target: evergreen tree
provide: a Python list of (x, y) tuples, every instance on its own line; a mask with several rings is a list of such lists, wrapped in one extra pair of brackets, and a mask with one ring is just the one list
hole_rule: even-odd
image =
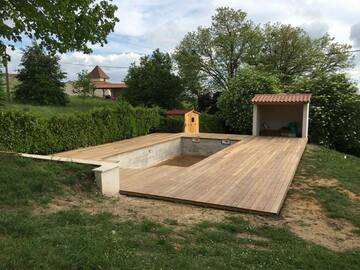
[(62, 81), (66, 76), (61, 70), (59, 62), (59, 57), (46, 53), (40, 46), (34, 43), (32, 46), (27, 48), (24, 52), (24, 54), (21, 60), (21, 64), (23, 68), (19, 70), (17, 77), (20, 82), (15, 91), (15, 100), (23, 103), (27, 103), (39, 105), (65, 105), (69, 102), (67, 95), (64, 91), (64, 84)]

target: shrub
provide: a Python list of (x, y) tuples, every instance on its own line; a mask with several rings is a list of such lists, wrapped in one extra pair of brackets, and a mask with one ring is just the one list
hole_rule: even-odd
[(228, 90), (225, 90), (218, 99), (219, 114), (224, 121), (226, 126), (233, 132), (246, 134), (250, 134), (252, 129), (252, 107), (251, 100), (254, 95), (258, 93), (275, 93), (279, 91), (279, 81), (277, 77), (268, 73), (256, 70), (252, 68), (244, 68), (239, 72), (238, 76), (231, 84)]
[(315, 143), (344, 152), (360, 156), (360, 96), (356, 94), (357, 89), (355, 84), (347, 78), (345, 74), (333, 74), (327, 75), (323, 74), (311, 80), (305, 80), (300, 82), (293, 86), (291, 90), (295, 92), (301, 92), (312, 93), (312, 98), (310, 106), (310, 117), (309, 138), (311, 142)]
[(0, 149), (7, 151), (48, 154), (110, 142), (146, 134), (159, 127), (160, 121), (159, 110), (156, 108), (135, 108), (127, 103), (120, 101), (116, 107), (106, 108), (101, 108), (88, 112), (60, 115), (47, 119), (35, 117), (32, 113), (19, 111), (6, 111), (0, 112)]
[(201, 113), (200, 118), (200, 132), (213, 133), (226, 133), (226, 129), (224, 121), (217, 115), (213, 115), (205, 113)]
[(174, 133), (183, 132), (184, 130), (184, 118), (182, 117), (175, 117), (177, 118), (162, 116), (160, 126), (158, 130), (160, 132), (165, 132)]

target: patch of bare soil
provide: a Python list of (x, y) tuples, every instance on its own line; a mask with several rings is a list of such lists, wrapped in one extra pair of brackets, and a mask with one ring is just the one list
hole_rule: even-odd
[[(120, 220), (137, 219), (146, 218), (166, 224), (169, 224), (169, 220), (174, 222), (176, 230), (184, 226), (192, 225), (204, 221), (219, 222), (224, 220), (228, 216), (239, 216), (250, 223), (255, 226), (260, 225), (287, 226), (293, 232), (305, 240), (310, 241), (336, 251), (342, 251), (350, 249), (360, 248), (360, 237), (353, 233), (356, 229), (352, 224), (347, 221), (338, 219), (329, 219), (324, 213), (319, 202), (313, 198), (302, 196), (300, 190), (311, 190), (313, 186), (337, 186), (337, 181), (334, 179), (321, 179), (310, 181), (303, 179), (299, 181), (295, 181), (292, 186), (292, 192), (288, 195), (281, 213), (279, 217), (240, 213), (198, 207), (184, 204), (174, 203), (157, 200), (133, 197), (122, 195), (112, 198), (104, 198), (97, 201), (80, 193), (69, 196), (56, 198), (49, 204), (47, 208), (34, 208), (34, 211), (39, 214), (51, 213), (70, 209), (77, 208), (92, 214), (104, 212), (108, 212), (119, 217)], [(239, 234), (239, 237), (263, 241), (267, 241), (255, 235)], [(349, 191), (343, 190), (352, 199), (359, 199), (357, 195)]]
[(312, 188), (321, 186), (330, 187), (335, 187), (343, 192), (352, 200), (358, 200), (359, 196), (350, 191), (340, 187), (336, 179), (301, 179), (301, 181), (295, 182), (290, 190), (299, 192), (291, 192), (285, 202), (281, 215), (281, 219), (275, 223), (282, 223), (286, 225), (295, 233), (303, 239), (308, 240), (336, 251), (342, 251), (350, 249), (360, 248), (360, 237), (353, 232), (358, 229), (352, 224), (345, 220), (328, 218), (325, 214), (319, 202), (313, 197), (302, 197), (299, 191), (304, 190), (311, 192)]
[(45, 208), (38, 208), (34, 210), (39, 214), (46, 213), (52, 213), (69, 209), (78, 208), (92, 214), (107, 212), (117, 216), (121, 219), (126, 220), (130, 218), (137, 219), (146, 218), (167, 224), (170, 219), (176, 221), (178, 225), (190, 225), (205, 221), (213, 221), (215, 222), (222, 221), (229, 212), (225, 211), (205, 208), (182, 204), (173, 203), (159, 200), (155, 200), (143, 198), (132, 197), (121, 195), (111, 198), (104, 198), (98, 202), (80, 195), (74, 195), (61, 198), (56, 198)]
[(349, 222), (345, 220), (328, 218), (324, 213), (319, 202), (313, 198), (304, 198), (297, 194), (293, 194), (288, 198), (281, 214), (283, 221), (281, 222), (289, 227), (291, 231), (292, 231), (299, 236), (304, 239), (326, 247), (336, 251), (342, 251), (350, 249), (360, 248), (360, 237), (353, 233), (358, 229)]

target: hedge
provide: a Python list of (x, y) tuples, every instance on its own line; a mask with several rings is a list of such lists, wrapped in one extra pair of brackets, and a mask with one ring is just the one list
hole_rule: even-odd
[(211, 133), (227, 133), (227, 130), (225, 126), (225, 122), (217, 115), (213, 115), (205, 113), (201, 113), (200, 118), (200, 132)]
[(159, 128), (160, 118), (159, 110), (155, 108), (133, 107), (127, 103), (122, 101), (116, 107), (96, 109), (85, 113), (81, 112), (68, 115), (61, 115), (46, 119), (36, 117), (31, 112), (15, 111), (0, 111), (0, 150), (5, 151), (24, 152), (29, 153), (48, 154), (95, 145), (101, 144), (123, 139), (144, 135)]
[[(201, 113), (200, 118), (200, 132), (213, 133), (226, 133), (226, 129), (225, 126), (224, 121), (220, 119), (217, 115), (213, 115), (205, 113)], [(163, 132), (168, 132), (172, 133), (183, 132), (184, 128), (184, 117), (169, 117), (163, 116), (161, 119), (160, 129), (159, 127), (158, 131)]]

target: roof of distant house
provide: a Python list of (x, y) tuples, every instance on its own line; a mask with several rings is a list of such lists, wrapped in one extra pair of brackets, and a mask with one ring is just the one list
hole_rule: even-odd
[(192, 109), (172, 109), (174, 110), (170, 110), (165, 113), (167, 115), (183, 115), (187, 113), (192, 111), (199, 114), (200, 113)]
[(89, 73), (89, 77), (92, 79), (109, 79), (109, 77), (98, 65)]
[(253, 105), (254, 104), (285, 104), (304, 103), (309, 103), (311, 99), (311, 94), (295, 93), (296, 94), (282, 93), (280, 94), (256, 94), (252, 100)]
[(94, 81), (93, 84), (95, 85), (96, 89), (120, 89), (127, 88), (127, 85), (124, 83), (115, 83), (100, 81)]

